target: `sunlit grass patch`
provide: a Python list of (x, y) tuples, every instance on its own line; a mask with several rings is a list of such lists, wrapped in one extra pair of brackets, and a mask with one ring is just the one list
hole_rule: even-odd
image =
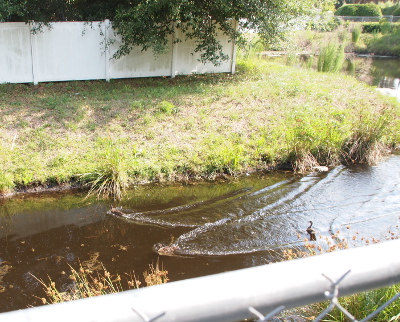
[(98, 197), (122, 197), (124, 189), (130, 185), (145, 182), (215, 178), (220, 175), (238, 175), (255, 169), (264, 170), (289, 164), (295, 171), (304, 172), (316, 164), (334, 166), (346, 155), (357, 162), (371, 162), (371, 158), (364, 159), (356, 158), (351, 144), (359, 142), (356, 133), (371, 137), (377, 145), (389, 147), (399, 142), (399, 104), (381, 96), (371, 87), (361, 84), (351, 77), (291, 67), (254, 58), (249, 60), (238, 61), (236, 75), (221, 74), (182, 76), (171, 79), (166, 78), (114, 80), (109, 83), (98, 81), (40, 84), (36, 86), (0, 84), (2, 96), (0, 115), (0, 166), (4, 169), (0, 181), (0, 191), (12, 190), (17, 186), (56, 184), (80, 179)]

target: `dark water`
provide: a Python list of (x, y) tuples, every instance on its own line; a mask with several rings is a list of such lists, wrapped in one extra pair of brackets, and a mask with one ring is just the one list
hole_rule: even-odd
[(68, 277), (70, 270), (69, 265), (77, 269), (81, 263), (97, 265), (101, 262), (114, 275), (134, 271), (140, 278), (150, 263), (156, 262), (159, 257), (151, 248), (158, 242), (168, 243), (172, 240), (179, 248), (179, 256), (164, 256), (159, 258), (173, 281), (269, 263), (281, 248), (303, 245), (308, 221), (312, 220), (318, 233), (318, 244), (325, 244), (324, 238), (338, 233), (340, 239), (346, 238), (351, 247), (366, 243), (360, 237), (385, 239), (400, 235), (400, 155), (388, 158), (375, 167), (359, 165), (350, 167), (339, 166), (326, 173), (314, 173), (303, 176), (296, 176), (291, 173), (273, 173), (249, 176), (236, 180), (210, 184), (139, 187), (130, 192), (129, 198), (116, 205), (130, 210), (128, 218), (106, 215), (111, 203), (84, 198), (85, 194), (49, 194), (21, 197), (0, 201), (0, 313), (42, 303), (35, 296), (44, 297), (43, 287), (32, 275), (45, 280), (52, 279), (59, 289), (66, 288), (71, 282)]
[(344, 71), (349, 74), (354, 76), (370, 85), (380, 88), (400, 89), (399, 87), (400, 71), (400, 59), (384, 58), (371, 58), (353, 57), (347, 59), (344, 65)]
[[(342, 72), (355, 77), (359, 80), (368, 84), (379, 88), (400, 89), (399, 85), (400, 77), (400, 58), (391, 58), (385, 57), (377, 58), (353, 56), (348, 56), (343, 65)], [(290, 63), (303, 68), (310, 68), (317, 69), (317, 57), (300, 56), (299, 60)], [(286, 63), (287, 59), (283, 56), (277, 56), (273, 57), (267, 57), (268, 60)]]

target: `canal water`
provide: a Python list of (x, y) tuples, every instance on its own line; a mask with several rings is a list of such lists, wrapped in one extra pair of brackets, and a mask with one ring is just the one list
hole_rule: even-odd
[[(36, 297), (44, 297), (43, 287), (33, 276), (48, 281), (49, 276), (61, 290), (71, 284), (69, 277), (70, 265), (76, 269), (83, 264), (94, 270), (102, 265), (113, 274), (134, 273), (140, 278), (150, 263), (155, 264), (158, 260), (169, 273), (169, 278), (173, 281), (264, 264), (274, 261), (281, 250), (290, 247), (301, 247), (308, 236), (306, 230), (309, 220), (313, 221), (317, 234), (317, 243), (323, 246), (335, 235), (337, 241), (346, 240), (350, 247), (364, 245), (374, 240), (384, 240), (397, 237), (400, 233), (400, 155), (393, 155), (376, 166), (356, 165), (347, 167), (339, 166), (327, 172), (298, 176), (288, 172), (276, 172), (209, 184), (138, 187), (130, 192), (128, 198), (116, 205), (124, 208), (128, 218), (106, 214), (112, 205), (108, 202), (85, 199), (85, 194), (42, 194), (34, 196), (20, 196), (0, 203), (0, 286), (0, 312), (42, 304)], [(152, 249), (155, 243), (171, 243), (179, 246), (180, 251), (178, 256), (159, 256)]]
[[(351, 247), (363, 245), (379, 240), (395, 238), (400, 235), (400, 155), (393, 155), (375, 166), (357, 165), (335, 167), (328, 172), (312, 173), (302, 176), (287, 172), (272, 172), (212, 183), (163, 186), (156, 185), (135, 187), (123, 201), (112, 205), (110, 201), (99, 201), (93, 198), (85, 198), (85, 192), (64, 193), (45, 193), (34, 195), (21, 195), (8, 200), (0, 200), (0, 312), (41, 305), (41, 298), (45, 296), (42, 285), (36, 278), (46, 281), (52, 280), (60, 291), (66, 290), (71, 284), (69, 276), (72, 267), (78, 269), (81, 265), (94, 270), (103, 266), (112, 274), (121, 274), (123, 285), (125, 274), (134, 272), (143, 282), (143, 272), (158, 261), (167, 270), (170, 280), (174, 281), (269, 263), (280, 259), (283, 249), (304, 246), (309, 220), (313, 221), (317, 234), (317, 244), (326, 249), (329, 242), (338, 243), (343, 241)], [(362, 73), (362, 67), (357, 67), (357, 76), (378, 84), (393, 84), (394, 79), (400, 76), (399, 65), (392, 65), (388, 59), (377, 63), (368, 60), (370, 73)], [(174, 256), (160, 256), (152, 249), (158, 243), (175, 245), (178, 250)], [(125, 217), (107, 214), (112, 206), (124, 208)], [(382, 76), (380, 64), (388, 64), (390, 72)]]

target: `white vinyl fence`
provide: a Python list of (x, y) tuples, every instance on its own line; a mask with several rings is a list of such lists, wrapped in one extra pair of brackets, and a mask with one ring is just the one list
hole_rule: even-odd
[[(235, 45), (224, 35), (219, 36), (229, 60), (216, 67), (212, 63), (204, 64), (199, 62), (200, 53), (192, 53), (196, 45), (193, 39), (173, 44), (173, 37), (180, 37), (179, 31), (169, 39), (170, 43), (167, 52), (155, 57), (152, 51), (143, 51), (138, 47), (133, 49), (130, 54), (119, 59), (112, 59), (120, 44), (118, 37), (116, 37), (109, 21), (105, 21), (88, 23), (82, 22), (62, 22), (52, 23), (50, 28), (44, 26), (42, 32), (32, 33), (31, 30), (35, 25), (16, 22), (0, 23), (0, 83), (33, 83), (57, 81), (105, 79), (145, 77), (185, 75), (195, 73), (214, 73), (229, 72), (234, 73), (235, 67)], [(110, 39), (115, 41), (108, 46)]]

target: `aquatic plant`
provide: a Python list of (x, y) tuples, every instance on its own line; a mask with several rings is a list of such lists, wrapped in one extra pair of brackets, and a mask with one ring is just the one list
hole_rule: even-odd
[(351, 32), (352, 36), (352, 41), (355, 45), (359, 41), (362, 31), (362, 27), (360, 25), (356, 25), (352, 28)]
[[(71, 282), (65, 290), (61, 290), (49, 277), (49, 283), (32, 275), (37, 280), (41, 283), (45, 290), (46, 297), (41, 297), (35, 296), (44, 304), (53, 304), (107, 294), (116, 293), (124, 291), (122, 278), (119, 274), (111, 275), (100, 262), (101, 268), (101, 272), (98, 271), (94, 272), (90, 269), (84, 268), (82, 264), (77, 271), (70, 264), (71, 274), (69, 278)], [(168, 282), (168, 271), (161, 268), (158, 259), (155, 265), (150, 264), (148, 269), (143, 274), (146, 286), (160, 285)], [(132, 272), (124, 274), (125, 285), (127, 285), (127, 289), (137, 289), (143, 284)]]
[(388, 147), (385, 141), (390, 120), (390, 113), (386, 110), (381, 110), (383, 111), (372, 113), (373, 112), (360, 111), (359, 118), (355, 120), (351, 137), (346, 140), (342, 149), (342, 155), (347, 162), (354, 163), (366, 163), (372, 165), (377, 163), (385, 155), (389, 153)]
[(101, 148), (105, 150), (100, 152), (99, 164), (97, 168), (94, 172), (88, 173), (81, 175), (81, 180), (90, 186), (88, 196), (95, 194), (98, 198), (111, 197), (115, 199), (121, 199), (124, 191), (129, 185), (130, 179), (128, 173), (128, 168), (126, 162), (126, 157), (123, 150), (119, 148), (116, 148), (113, 142), (106, 140), (104, 144), (101, 144)]
[(344, 61), (345, 57), (344, 52), (344, 45), (332, 42), (327, 45), (327, 46), (322, 48), (320, 54), (318, 58), (317, 70), (321, 72), (338, 72), (342, 68)]

